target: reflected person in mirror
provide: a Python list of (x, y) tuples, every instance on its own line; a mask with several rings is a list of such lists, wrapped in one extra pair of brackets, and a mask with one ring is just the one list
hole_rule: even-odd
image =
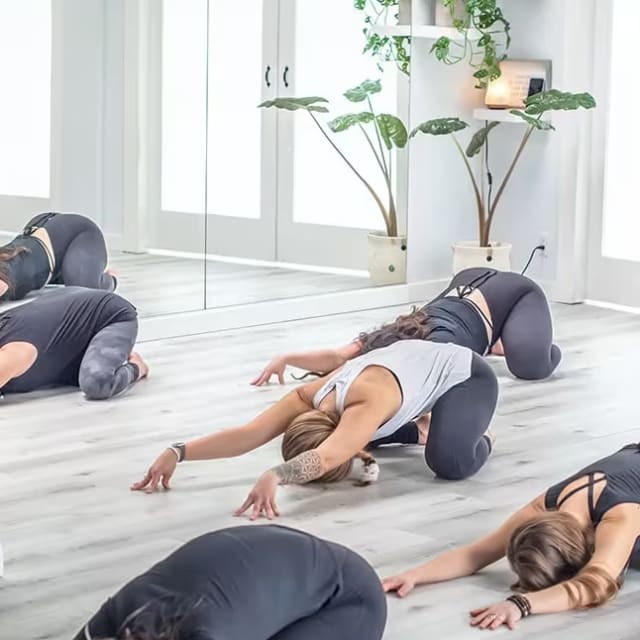
[(65, 214), (49, 212), (37, 215), (25, 225), (24, 230), (8, 244), (0, 247), (0, 300), (19, 300), (48, 284), (54, 284), (112, 291), (116, 289), (117, 281), (114, 275), (105, 270), (107, 263), (107, 249), (102, 232), (94, 222), (84, 216), (70, 213)]
[[(285, 461), (263, 473), (235, 515), (251, 510), (251, 519), (277, 516), (276, 492), (280, 485), (342, 480), (349, 475), (354, 457), (363, 458), (368, 467), (375, 463), (363, 450), (370, 444), (423, 444), (426, 465), (441, 479), (458, 480), (471, 476), (485, 464), (492, 450), (492, 440), (488, 430), (496, 405), (498, 393), (497, 378), (486, 361), (466, 347), (418, 340), (404, 340), (356, 357), (328, 376), (300, 386), (247, 424), (189, 442), (172, 445), (159, 456), (142, 479), (130, 488), (151, 493), (161, 485), (167, 490), (178, 462), (235, 457), (253, 450), (283, 435), (282, 450)], [(406, 424), (416, 416), (424, 416), (418, 427)]]
[(553, 331), (550, 310), (544, 293), (536, 283), (520, 274), (483, 268), (470, 268), (458, 273), (443, 292), (422, 307), (374, 331), (362, 334), (354, 341), (340, 348), (282, 355), (274, 358), (252, 383), (257, 386), (265, 384), (275, 375), (284, 384), (284, 373), (287, 365), (315, 372), (325, 372), (333, 370), (352, 358), (402, 339), (418, 339), (441, 343), (451, 343), (467, 347), (480, 355), (503, 355), (509, 370), (515, 377), (527, 380), (539, 380), (549, 377), (555, 370), (561, 359), (561, 351), (553, 342)]
[(65, 288), (60, 291), (39, 297), (32, 301), (0, 313), (0, 395), (28, 392), (58, 386), (78, 386), (89, 400), (106, 400), (123, 392), (148, 374), (148, 367), (139, 355), (133, 352), (138, 330), (137, 311), (129, 302), (114, 293), (82, 288)]

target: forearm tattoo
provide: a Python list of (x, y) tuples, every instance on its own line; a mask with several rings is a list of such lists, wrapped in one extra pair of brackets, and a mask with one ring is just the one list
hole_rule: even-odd
[(304, 484), (320, 478), (324, 472), (319, 454), (316, 451), (312, 450), (303, 453), (280, 465), (271, 470), (279, 477), (280, 484)]

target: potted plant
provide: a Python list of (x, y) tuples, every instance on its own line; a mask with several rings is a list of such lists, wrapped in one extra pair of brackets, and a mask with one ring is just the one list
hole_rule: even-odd
[(489, 82), (500, 77), (500, 62), (506, 58), (506, 52), (511, 44), (510, 23), (506, 19), (501, 8), (497, 6), (497, 0), (437, 0), (436, 9), (436, 25), (453, 27), (465, 36), (461, 44), (446, 36), (440, 37), (431, 48), (437, 59), (447, 64), (455, 64), (467, 58), (471, 66), (476, 69), (474, 76), (477, 81), (476, 88), (486, 88)]
[(377, 285), (402, 283), (406, 281), (406, 236), (400, 236), (398, 230), (398, 219), (392, 179), (395, 149), (404, 149), (409, 139), (405, 124), (396, 115), (374, 112), (372, 96), (381, 91), (381, 80), (367, 80), (342, 94), (352, 103), (366, 103), (366, 110), (339, 116), (330, 121), (327, 126), (334, 133), (339, 133), (355, 127), (362, 133), (363, 140), (374, 155), (378, 166), (384, 177), (385, 191), (383, 195), (379, 194), (339, 148), (320, 122), (316, 114), (329, 112), (326, 99), (321, 97), (286, 97), (269, 100), (260, 104), (259, 108), (276, 108), (291, 111), (303, 111), (307, 113), (327, 141), (371, 195), (384, 220), (385, 232), (370, 232), (368, 238), (369, 272), (372, 283)]
[(492, 174), (488, 171), (485, 179), (479, 184), (469, 160), (480, 154), (483, 149), (488, 150), (488, 141), (491, 131), (501, 123), (489, 122), (474, 134), (465, 151), (457, 137), (456, 133), (468, 127), (467, 123), (456, 117), (443, 118), (426, 121), (416, 127), (411, 133), (411, 138), (420, 133), (437, 136), (450, 135), (459, 151), (467, 172), (472, 182), (476, 203), (478, 227), (478, 240), (470, 242), (458, 242), (453, 245), (454, 259), (454, 274), (467, 267), (489, 265), (497, 269), (510, 270), (510, 244), (491, 241), (491, 229), (498, 206), (516, 166), (523, 153), (532, 134), (536, 131), (548, 131), (556, 129), (544, 116), (550, 112), (564, 110), (593, 109), (596, 105), (594, 98), (588, 93), (569, 93), (556, 90), (550, 90), (526, 98), (524, 110), (511, 110), (510, 113), (524, 121), (528, 126), (516, 151), (515, 155), (494, 195)]

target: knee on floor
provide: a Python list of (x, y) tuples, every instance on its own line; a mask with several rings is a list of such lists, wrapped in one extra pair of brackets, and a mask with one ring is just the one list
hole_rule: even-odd
[(474, 471), (472, 467), (450, 453), (446, 456), (436, 455), (425, 452), (425, 459), (428, 466), (438, 478), (452, 481), (463, 480), (473, 475)]
[(93, 372), (89, 371), (87, 372), (81, 372), (80, 376), (79, 385), (86, 398), (90, 400), (104, 400), (111, 397), (113, 384), (113, 373), (102, 371), (97, 371)]

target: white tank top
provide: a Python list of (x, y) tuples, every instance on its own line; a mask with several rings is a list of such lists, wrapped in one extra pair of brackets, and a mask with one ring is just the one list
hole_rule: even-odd
[(368, 352), (346, 363), (343, 368), (330, 378), (316, 394), (313, 400), (313, 406), (317, 409), (324, 398), (335, 389), (336, 393), (336, 408), (340, 416), (344, 411), (346, 398), (351, 385), (364, 369), (370, 366), (384, 367), (395, 375), (402, 392), (402, 403), (397, 413), (379, 428), (373, 438), (372, 442), (392, 434), (408, 422), (430, 411), (440, 397), (453, 387), (469, 379), (471, 371), (472, 350), (453, 344), (434, 343), (422, 340), (401, 340), (387, 347)]

